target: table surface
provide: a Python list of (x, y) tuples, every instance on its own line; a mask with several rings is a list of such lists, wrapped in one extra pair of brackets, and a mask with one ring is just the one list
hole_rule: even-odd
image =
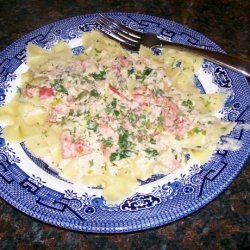
[[(243, 170), (227, 190), (205, 207), (191, 215), (173, 223), (157, 228), (140, 232), (121, 234), (107, 235), (76, 232), (54, 227), (36, 220), (17, 210), (0, 198), (0, 249), (62, 249), (108, 249), (175, 249), (245, 249), (250, 247), (249, 234), (249, 181), (250, 173), (249, 169), (250, 157)], [(207, 1), (203, 0), (177, 1), (156, 0), (134, 1), (100, 1), (84, 1), (80, 0), (62, 1), (48, 0), (44, 1), (32, 0), (8, 1), (0, 0), (0, 51), (5, 48), (17, 39), (29, 32), (46, 24), (72, 16), (100, 12), (135, 12), (158, 16), (186, 25), (210, 38), (223, 48), (226, 52), (248, 58), (250, 57), (250, 37), (249, 16), (247, 12), (250, 8), (250, 1), (242, 0)]]

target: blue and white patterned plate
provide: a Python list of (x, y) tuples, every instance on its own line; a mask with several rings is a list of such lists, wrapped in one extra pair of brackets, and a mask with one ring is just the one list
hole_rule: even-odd
[[(250, 132), (239, 126), (237, 130), (232, 131), (229, 137), (239, 140), (243, 145), (240, 151), (217, 151), (213, 158), (207, 163), (201, 166), (192, 164), (186, 171), (174, 173), (167, 176), (155, 176), (142, 183), (136, 194), (128, 198), (121, 203), (116, 205), (107, 204), (103, 198), (99, 189), (81, 189), (59, 178), (55, 172), (41, 161), (30, 154), (23, 144), (11, 144), (2, 137), (2, 129), (0, 126), (0, 193), (1, 197), (18, 209), (35, 218), (51, 224), (70, 229), (87, 232), (110, 233), (126, 232), (146, 229), (169, 223), (188, 215), (202, 207), (219, 195), (233, 180), (240, 172), (250, 152)], [(30, 42), (48, 48), (60, 40), (67, 41), (73, 49), (74, 53), (82, 52), (80, 38), (83, 32), (88, 32), (96, 26), (95, 21), (98, 14), (74, 17), (45, 26), (30, 33), (17, 41), (4, 50), (0, 55), (0, 105), (7, 103), (13, 96), (20, 81), (20, 73), (27, 71), (25, 51), (25, 46)], [(246, 80), (242, 75), (205, 61), (200, 71), (196, 77), (197, 86), (203, 93), (207, 93), (216, 91), (229, 93), (230, 97), (220, 115), (226, 120), (235, 121), (240, 124), (250, 123), (250, 89)], [(213, 50), (222, 51), (217, 45), (204, 36), (186, 27), (164, 19), (146, 15), (123, 13), (109, 13), (111, 17), (136, 30), (155, 33), (164, 39), (207, 48)]]

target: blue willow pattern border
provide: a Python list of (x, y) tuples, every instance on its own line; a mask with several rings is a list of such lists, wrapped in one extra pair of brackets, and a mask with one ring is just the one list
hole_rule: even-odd
[[(46, 181), (36, 175), (28, 176), (18, 165), (20, 159), (1, 135), (3, 130), (0, 128), (0, 193), (3, 198), (22, 211), (34, 217), (52, 224), (71, 229), (82, 231), (99, 232), (103, 233), (135, 231), (158, 226), (176, 220), (189, 214), (205, 205), (225, 189), (239, 172), (249, 152), (250, 134), (242, 128), (232, 132), (229, 136), (243, 141), (243, 149), (237, 157), (233, 152), (225, 151), (218, 151), (210, 162), (202, 166), (195, 165), (190, 168), (189, 174), (184, 174), (172, 181), (155, 187), (150, 195), (138, 193), (127, 199), (118, 205), (111, 205), (106, 203), (103, 197), (91, 196), (87, 194), (79, 195), (73, 190), (66, 189), (64, 193), (58, 192), (46, 186)], [(27, 35), (6, 49), (0, 56), (0, 104), (3, 105), (12, 81), (16, 79), (15, 71), (25, 60), (25, 47), (28, 41), (49, 49), (57, 40), (69, 40), (80, 37), (82, 33), (92, 30), (96, 25), (94, 21), (97, 15), (86, 15), (64, 20), (41, 28)], [(110, 15), (130, 27), (143, 32), (153, 32), (165, 39), (222, 51), (219, 47), (200, 34), (187, 28), (169, 21), (155, 17), (136, 14), (115, 13)], [(235, 88), (223, 111), (225, 119), (243, 124), (249, 122), (249, 101), (247, 97), (247, 93), (243, 93), (247, 85), (243, 77), (235, 73), (230, 72), (215, 64), (205, 61), (203, 65), (204, 72), (212, 74), (214, 83), (218, 85), (221, 90)], [(242, 82), (242, 87), (236, 87), (232, 85), (236, 80)], [(82, 51), (83, 47), (78, 47), (73, 49), (76, 54)], [(197, 86), (202, 90), (202, 86), (197, 80)], [(153, 177), (152, 181), (158, 179)], [(238, 167), (233, 168), (234, 164)], [(95, 214), (94, 218), (90, 215)]]

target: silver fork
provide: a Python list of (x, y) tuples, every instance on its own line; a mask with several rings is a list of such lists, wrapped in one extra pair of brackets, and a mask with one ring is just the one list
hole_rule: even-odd
[(143, 33), (133, 30), (106, 16), (100, 14), (100, 17), (95, 22), (101, 26), (96, 28), (107, 36), (119, 42), (124, 48), (135, 52), (139, 50), (141, 44), (152, 49), (157, 48), (162, 48), (165, 46), (170, 46), (173, 48), (182, 50), (190, 52), (201, 56), (211, 61), (241, 73), (250, 78), (250, 61), (245, 59), (225, 54), (187, 45), (166, 41), (159, 38), (154, 34), (148, 33)]

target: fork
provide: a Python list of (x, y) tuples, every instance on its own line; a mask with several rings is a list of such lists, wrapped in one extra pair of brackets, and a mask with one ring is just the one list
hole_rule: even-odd
[(100, 14), (100, 17), (95, 22), (100, 25), (96, 27), (96, 28), (107, 36), (116, 41), (120, 43), (122, 47), (131, 51), (138, 52), (141, 44), (152, 49), (157, 48), (164, 48), (165, 46), (169, 46), (173, 48), (190, 52), (201, 56), (211, 61), (233, 70), (237, 72), (241, 73), (250, 78), (250, 62), (248, 60), (230, 55), (212, 51), (201, 48), (172, 42), (160, 39), (155, 34), (149, 33), (142, 33), (131, 29), (127, 27), (107, 16)]

